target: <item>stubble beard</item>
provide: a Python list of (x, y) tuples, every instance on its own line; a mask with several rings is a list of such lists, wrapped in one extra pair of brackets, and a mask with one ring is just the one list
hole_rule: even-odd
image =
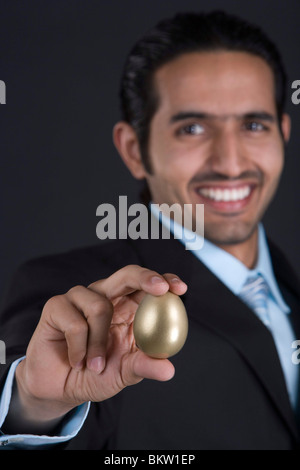
[(239, 221), (221, 224), (217, 223), (204, 224), (204, 237), (209, 241), (218, 246), (225, 246), (236, 245), (244, 243), (252, 238), (258, 227), (259, 220), (251, 223), (248, 223)]

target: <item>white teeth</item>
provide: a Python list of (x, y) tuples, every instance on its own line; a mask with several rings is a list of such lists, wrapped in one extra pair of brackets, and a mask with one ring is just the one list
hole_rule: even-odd
[(250, 186), (244, 186), (246, 187), (229, 189), (228, 188), (224, 189), (219, 189), (203, 188), (198, 191), (205, 197), (217, 201), (236, 201), (244, 199), (249, 196), (251, 190)]

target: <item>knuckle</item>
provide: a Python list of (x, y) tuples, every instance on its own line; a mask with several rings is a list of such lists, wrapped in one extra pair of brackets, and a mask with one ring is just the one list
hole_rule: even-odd
[(139, 269), (142, 267), (136, 264), (130, 264), (126, 266), (128, 267), (126, 268), (134, 270)]
[(63, 301), (63, 295), (56, 295), (47, 300), (47, 301), (44, 306), (44, 311), (51, 311), (55, 310), (62, 305)]
[(102, 314), (112, 313), (113, 309), (112, 303), (106, 298), (104, 297), (100, 297), (99, 295), (99, 298), (90, 302), (90, 303), (88, 307), (88, 314), (94, 317), (98, 317), (104, 315)]
[(73, 336), (72, 337), (84, 334), (87, 334), (88, 330), (88, 326), (86, 322), (82, 317), (81, 319), (77, 319), (70, 322), (67, 329), (65, 333), (67, 337)]
[(131, 273), (135, 273), (137, 271), (141, 269), (141, 266), (140, 266), (136, 264), (129, 264), (119, 270), (119, 272), (123, 272), (127, 274)]
[(84, 288), (85, 290), (84, 286), (80, 285), (75, 285), (77, 286), (74, 286), (68, 290), (68, 294), (70, 294), (71, 295), (80, 293)]
[(128, 266), (129, 270), (129, 274), (134, 276), (138, 276), (139, 278), (151, 275), (157, 274), (156, 272), (143, 266), (133, 264)]

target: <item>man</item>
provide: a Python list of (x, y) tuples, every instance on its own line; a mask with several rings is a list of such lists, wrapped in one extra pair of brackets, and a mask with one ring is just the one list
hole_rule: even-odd
[[(290, 121), (284, 110), (285, 73), (276, 48), (259, 29), (222, 12), (207, 14), (184, 14), (162, 22), (137, 43), (129, 55), (122, 80), (121, 95), (123, 118), (114, 128), (114, 143), (133, 177), (146, 180), (152, 203), (192, 204), (194, 219), (196, 204), (205, 204), (205, 241), (203, 250), (185, 251), (184, 240), (121, 240), (27, 263), (17, 274), (1, 317), (2, 330), (5, 334), (10, 367), (2, 377), (1, 415), (2, 443), (8, 447), (61, 445), (67, 449), (291, 449), (298, 446), (297, 412), (298, 370), (291, 362), (291, 345), (299, 330), (299, 286), (294, 273), (278, 249), (266, 240), (260, 221), (276, 191), (284, 163), (284, 145), (289, 139)], [(189, 333), (184, 349), (170, 360), (149, 358), (136, 347), (132, 330), (133, 315), (146, 292), (159, 296), (169, 290), (183, 297), (189, 317)], [(268, 308), (250, 306), (248, 283), (255, 275), (254, 294), (264, 286)], [(179, 227), (173, 223), (174, 235)]]

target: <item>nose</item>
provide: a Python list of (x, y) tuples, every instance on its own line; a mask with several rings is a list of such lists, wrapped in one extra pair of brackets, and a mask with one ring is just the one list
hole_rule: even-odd
[(209, 163), (212, 171), (228, 178), (236, 178), (242, 174), (246, 169), (246, 164), (245, 149), (242, 148), (242, 144), (240, 140), (240, 137), (234, 129), (228, 128), (219, 129), (215, 134), (211, 143)]

